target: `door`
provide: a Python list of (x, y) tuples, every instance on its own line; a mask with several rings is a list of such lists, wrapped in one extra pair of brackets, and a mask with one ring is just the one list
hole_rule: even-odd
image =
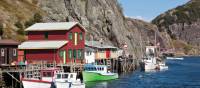
[(77, 31), (74, 35), (74, 45), (77, 45), (78, 43), (78, 35)]
[(109, 60), (110, 56), (110, 50), (108, 49), (106, 49), (106, 58), (108, 58)]
[(66, 64), (66, 51), (63, 51), (63, 63)]

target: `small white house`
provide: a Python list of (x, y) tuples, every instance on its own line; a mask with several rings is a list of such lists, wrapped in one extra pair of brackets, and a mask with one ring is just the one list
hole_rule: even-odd
[(87, 47), (85, 47), (85, 57), (86, 63), (95, 63), (95, 50), (91, 48)]

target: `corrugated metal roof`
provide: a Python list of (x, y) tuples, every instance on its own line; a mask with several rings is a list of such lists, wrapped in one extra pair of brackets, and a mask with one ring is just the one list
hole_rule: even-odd
[(9, 39), (2, 39), (4, 40), (0, 40), (0, 45), (19, 45), (20, 43), (16, 41)]
[(115, 49), (118, 48), (107, 44), (102, 44), (98, 41), (85, 41), (85, 45), (88, 46), (102, 49), (110, 48), (111, 49)]
[(18, 49), (57, 49), (68, 43), (68, 41), (28, 41), (24, 42), (20, 45), (19, 44)]
[(77, 24), (85, 30), (85, 28), (77, 22), (56, 22), (52, 23), (37, 23), (27, 28), (25, 31), (45, 31), (60, 30), (69, 30), (70, 29), (76, 25), (77, 25)]

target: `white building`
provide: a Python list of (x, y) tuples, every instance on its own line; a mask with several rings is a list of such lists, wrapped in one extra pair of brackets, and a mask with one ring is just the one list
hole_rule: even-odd
[(95, 63), (95, 53), (94, 49), (90, 48), (86, 46), (85, 49), (85, 57), (86, 63)]

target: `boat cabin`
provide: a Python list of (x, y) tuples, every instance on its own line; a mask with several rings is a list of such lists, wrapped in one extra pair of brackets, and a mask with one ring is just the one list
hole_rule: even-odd
[(58, 73), (62, 71), (58, 68), (50, 68), (48, 69), (41, 70), (39, 71), (25, 72), (23, 79), (24, 80), (40, 80), (48, 82), (53, 80), (53, 78), (57, 72)]
[(107, 66), (105, 65), (85, 65), (84, 67), (84, 71), (97, 72), (107, 72)]
[(77, 78), (77, 73), (69, 73), (59, 72), (61, 73), (57, 73), (56, 76), (55, 80), (58, 81), (63, 82), (67, 82), (65, 81), (70, 82), (75, 82)]

